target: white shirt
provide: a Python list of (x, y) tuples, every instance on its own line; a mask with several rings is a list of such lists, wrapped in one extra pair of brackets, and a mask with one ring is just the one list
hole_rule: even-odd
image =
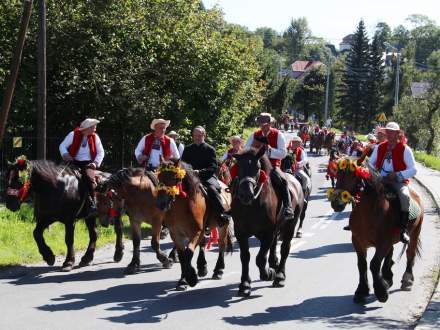
[[(90, 151), (86, 136), (84, 136), (80, 146), (78, 152), (74, 158), (75, 160), (80, 161), (91, 161)], [(104, 150), (99, 136), (95, 132), (95, 136), (96, 156), (94, 162), (99, 168), (103, 160), (104, 156)], [(62, 157), (63, 155), (69, 154), (68, 149), (72, 144), (74, 136), (74, 131), (71, 131), (65, 138), (59, 146), (59, 150)]]
[[(282, 160), (287, 154), (286, 141), (284, 135), (280, 132), (278, 132), (277, 143), (277, 148), (270, 147), (267, 152), (267, 156), (271, 159), (278, 159)], [(250, 149), (254, 141), (254, 134), (256, 133), (252, 133), (249, 137), (245, 146), (245, 149)]]
[[(296, 166), (297, 164), (297, 170), (302, 169), (303, 169), (304, 166), (307, 160), (306, 151), (303, 149), (301, 153), (300, 159), (301, 160), (297, 161)], [(294, 156), (296, 157), (295, 153)]]
[(180, 157), (178, 158), (181, 158), (183, 154), (184, 148), (185, 147), (183, 143), (179, 143), (178, 148), (177, 146)]
[[(161, 145), (159, 149), (153, 149), (152, 147), (149, 157), (147, 166), (148, 165), (149, 165), (154, 168), (158, 167), (160, 164), (160, 156), (163, 156), (162, 146)], [(137, 146), (135, 150), (135, 155), (138, 162), (140, 162), (139, 160), (142, 155), (145, 147), (145, 137), (146, 136), (142, 137)], [(170, 138), (170, 144), (171, 158), (180, 159), (180, 154), (175, 142), (174, 139)]]
[[(406, 179), (408, 179), (416, 175), (417, 171), (415, 167), (415, 160), (411, 149), (405, 144), (404, 155), (404, 162), (407, 168), (403, 171), (397, 172), (397, 177), (399, 182), (403, 182)], [(380, 171), (381, 176), (387, 176), (389, 173), (394, 172), (393, 164), (392, 163), (392, 159), (385, 158), (382, 167)], [(369, 160), (369, 164), (372, 168), (376, 168), (377, 156), (379, 147), (375, 147), (373, 152)]]

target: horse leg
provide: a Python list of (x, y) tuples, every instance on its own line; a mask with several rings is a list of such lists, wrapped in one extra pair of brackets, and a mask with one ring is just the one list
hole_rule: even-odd
[(233, 234), (232, 234), (230, 226), (223, 226), (223, 227), (219, 228), (219, 245), (218, 243), (219, 251), (217, 261), (214, 270), (212, 278), (218, 280), (222, 279), (224, 272), (225, 265), (224, 258), (225, 252), (230, 251), (232, 252), (233, 247), (232, 238)]
[(182, 250), (178, 248), (177, 249), (177, 253), (181, 268), (181, 276), (176, 286), (176, 290), (179, 291), (183, 291), (187, 290), (188, 286), (188, 284), (184, 276), (185, 269), (184, 268), (184, 262), (185, 262), (184, 258), (184, 254)]
[(265, 235), (260, 238), (261, 246), (256, 258), (256, 263), (259, 269), (260, 275), (260, 279), (264, 281), (270, 281), (274, 280), (276, 274), (274, 269), (267, 266), (267, 256), (270, 249), (275, 238), (273, 232)]
[(130, 220), (130, 224), (132, 237), (133, 247), (133, 254), (131, 262), (129, 263), (124, 272), (130, 275), (135, 273), (139, 270), (140, 266), (140, 247), (141, 235), (140, 222)]
[(96, 226), (96, 218), (92, 217), (90, 218), (86, 218), (85, 221), (89, 234), (89, 244), (85, 254), (84, 255), (81, 259), (79, 266), (80, 267), (89, 266), (92, 261), (94, 257), (94, 254), (96, 246), (97, 236), (98, 236)]
[(269, 266), (270, 268), (277, 269), (279, 265), (279, 261), (277, 255), (277, 244), (278, 240), (276, 239), (274, 239), (273, 243), (270, 248), (269, 255), (269, 260), (268, 258)]
[(207, 264), (205, 256), (205, 248), (206, 246), (204, 238), (202, 238), (202, 240), (200, 244), (199, 245), (199, 254), (197, 260), (197, 273), (199, 277), (204, 277), (207, 275), (208, 271)]
[(392, 269), (391, 269), (394, 264), (394, 261), (392, 260), (394, 248), (392, 246), (391, 249), (387, 256), (385, 257), (381, 272), (384, 279), (387, 283), (389, 288), (392, 287), (393, 283), (393, 274)]
[(116, 241), (114, 257), (114, 261), (117, 262), (121, 261), (121, 260), (123, 256), (124, 247), (123, 238), (123, 224), (122, 220), (120, 216), (119, 216), (115, 218), (114, 223), (114, 229), (116, 236)]
[(366, 256), (367, 258), (367, 249), (362, 245), (352, 236), (352, 242), (356, 252), (357, 256), (357, 263), (359, 275), (359, 283), (354, 295), (353, 299), (355, 303), (365, 303), (366, 299), (364, 298), (368, 297), (369, 293), (368, 274), (367, 275), (368, 268), (367, 261)]
[(176, 246), (173, 246), (173, 247), (168, 256), (168, 257), (173, 263), (177, 263), (179, 262)]
[(291, 243), (294, 233), (295, 228), (298, 218), (298, 213), (299, 211), (297, 206), (295, 213), (295, 218), (291, 221), (286, 222), (283, 226), (281, 232), (282, 238), (281, 251), (281, 257), (279, 265), (277, 269), (276, 268), (276, 273), (275, 278), (273, 284), (274, 287), (285, 287), (285, 281), (286, 277), (285, 272), (285, 268), (286, 262), (290, 252)]
[(171, 259), (169, 259), (165, 252), (160, 249), (160, 234), (162, 226), (161, 227), (162, 221), (159, 219), (154, 219), (152, 223), (152, 234), (151, 245), (154, 252), (155, 250), (157, 259), (162, 263), (163, 268), (164, 268), (168, 269), (172, 267), (173, 263)]
[(240, 256), (242, 267), (241, 282), (239, 286), (238, 296), (245, 297), (249, 296), (251, 292), (251, 280), (249, 274), (249, 264), (250, 258), (248, 238), (247, 236), (236, 235), (240, 248)]
[(305, 218), (306, 212), (308, 206), (308, 202), (305, 202), (299, 218), (299, 226), (296, 235), (297, 238), (302, 238), (302, 233), (303, 235), (302, 229), (303, 223)]
[(385, 248), (383, 247), (377, 247), (375, 254), (370, 264), (370, 268), (373, 278), (373, 282), (374, 292), (377, 298), (381, 302), (386, 302), (388, 299), (388, 283), (384, 279), (380, 271), (382, 262), (385, 256), (388, 255), (390, 247)]
[(55, 257), (52, 251), (48, 245), (45, 242), (43, 235), (44, 230), (48, 227), (50, 223), (44, 219), (36, 219), (37, 223), (35, 228), (33, 232), (34, 239), (38, 247), (39, 251), (42, 256), (44, 261), (50, 266), (53, 266), (55, 262)]
[(414, 280), (413, 272), (413, 268), (416, 254), (418, 249), (418, 243), (422, 220), (421, 220), (417, 226), (411, 233), (409, 245), (406, 252), (407, 258), (407, 262), (406, 269), (401, 281), (401, 289), (409, 292), (412, 288)]
[(70, 219), (72, 220), (66, 220), (65, 227), (65, 242), (67, 247), (67, 251), (66, 258), (62, 266), (62, 271), (68, 271), (72, 270), (75, 261), (74, 242), (74, 232), (75, 224), (74, 219)]

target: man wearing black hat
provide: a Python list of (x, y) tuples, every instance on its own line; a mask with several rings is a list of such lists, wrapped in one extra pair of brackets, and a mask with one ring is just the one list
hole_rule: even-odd
[(277, 194), (284, 204), (283, 217), (287, 220), (293, 219), (294, 215), (294, 212), (292, 208), (290, 192), (289, 193), (288, 183), (284, 176), (285, 174), (280, 170), (281, 161), (287, 154), (286, 142), (283, 134), (276, 129), (271, 127), (273, 120), (273, 118), (270, 113), (261, 113), (256, 120), (260, 127), (260, 129), (253, 133), (249, 138), (246, 144), (246, 148), (250, 148), (259, 144), (263, 144), (267, 146), (267, 154), (273, 167), (273, 168), (270, 174), (270, 178), (273, 184)]

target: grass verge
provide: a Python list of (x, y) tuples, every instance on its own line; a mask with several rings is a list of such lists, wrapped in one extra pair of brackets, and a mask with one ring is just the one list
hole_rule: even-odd
[(430, 155), (424, 152), (419, 151), (415, 151), (414, 153), (416, 160), (423, 164), (427, 167), (440, 171), (440, 158)]
[[(33, 210), (31, 205), (23, 204), (20, 210), (14, 213), (3, 207), (0, 211), (0, 267), (30, 263), (41, 262), (42, 258), (33, 237), (33, 231), (35, 227), (35, 222), (33, 218)], [(50, 226), (50, 228), (45, 230), (44, 235), (46, 242), (51, 248), (56, 256), (62, 255), (66, 255), (66, 247), (64, 239), (65, 232), (63, 223), (56, 222)], [(74, 245), (76, 250), (85, 250), (89, 241), (89, 236), (84, 220), (79, 220), (76, 224)], [(98, 235), (97, 248), (113, 242), (114, 244), (116, 237), (113, 226), (106, 228), (98, 226)], [(128, 238), (128, 218), (124, 215), (124, 237)]]

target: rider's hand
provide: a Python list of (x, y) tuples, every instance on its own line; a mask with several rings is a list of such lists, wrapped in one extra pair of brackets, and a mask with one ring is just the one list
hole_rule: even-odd
[(387, 175), (387, 179), (391, 182), (393, 182), (397, 180), (397, 176), (395, 172), (392, 172)]
[(68, 153), (67, 153), (65, 154), (64, 154), (62, 158), (63, 158), (64, 161), (68, 162), (73, 161), (73, 157)]
[(92, 169), (96, 169), (97, 167), (96, 163), (93, 162), (89, 164), (88, 163), (87, 167)]
[(138, 158), (138, 162), (141, 164), (142, 164), (147, 161), (148, 157), (147, 155), (142, 155)]

